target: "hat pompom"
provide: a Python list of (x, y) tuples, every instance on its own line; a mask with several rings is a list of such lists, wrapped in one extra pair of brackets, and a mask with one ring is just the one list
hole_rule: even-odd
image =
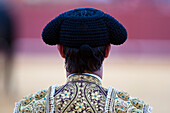
[(58, 16), (49, 22), (44, 28), (41, 35), (42, 35), (42, 38), (45, 43), (49, 45), (55, 45), (60, 43), (59, 39), (60, 31), (60, 27), (63, 20), (63, 19), (62, 15), (60, 15)]
[(108, 28), (109, 33), (110, 43), (114, 45), (120, 45), (124, 43), (126, 41), (127, 37), (127, 32), (124, 26), (120, 23), (114, 18), (108, 14), (105, 13), (104, 18), (104, 22), (105, 20), (106, 25)]

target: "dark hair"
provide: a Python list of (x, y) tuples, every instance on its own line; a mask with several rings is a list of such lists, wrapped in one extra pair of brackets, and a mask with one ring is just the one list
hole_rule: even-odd
[(79, 48), (72, 48), (64, 46), (63, 48), (63, 52), (65, 56), (65, 67), (67, 72), (74, 73), (82, 73), (86, 71), (87, 72), (93, 72), (99, 70), (101, 67), (105, 56), (106, 50), (106, 46), (102, 46), (96, 47), (93, 48), (87, 45), (84, 45)]

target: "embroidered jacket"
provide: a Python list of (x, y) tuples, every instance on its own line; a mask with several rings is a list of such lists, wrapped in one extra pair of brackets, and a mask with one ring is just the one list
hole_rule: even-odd
[(101, 79), (97, 76), (93, 74), (89, 74), (85, 73), (83, 74), (73, 74), (69, 76), (68, 81), (65, 85), (61, 86), (51, 86), (47, 89), (36, 92), (38, 93), (28, 95), (28, 96), (24, 97), (21, 101), (17, 102), (15, 106), (14, 113), (151, 113), (152, 109), (149, 105), (145, 104), (141, 99), (130, 97), (129, 94), (123, 91), (118, 91), (110, 86), (108, 89), (102, 87), (101, 84)]

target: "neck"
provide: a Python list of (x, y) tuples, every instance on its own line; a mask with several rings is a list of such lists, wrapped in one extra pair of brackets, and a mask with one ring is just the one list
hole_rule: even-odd
[[(93, 72), (85, 71), (81, 73), (88, 73), (98, 75), (102, 80), (103, 72), (103, 66), (101, 66), (100, 70)], [(72, 74), (74, 73), (66, 72), (67, 77), (71, 74)]]

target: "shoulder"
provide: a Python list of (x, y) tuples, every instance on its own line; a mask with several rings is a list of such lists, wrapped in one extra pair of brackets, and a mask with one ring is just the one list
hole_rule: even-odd
[(115, 110), (120, 111), (126, 111), (127, 109), (127, 112), (132, 113), (130, 112), (143, 113), (151, 113), (151, 107), (145, 103), (142, 99), (136, 97), (132, 97), (126, 92), (122, 91), (118, 91), (116, 95), (115, 102)]
[(47, 109), (47, 101), (49, 101), (49, 96), (51, 92), (52, 86), (49, 87), (49, 88), (42, 90), (35, 92), (37, 93), (30, 94), (26, 96), (18, 102), (15, 103), (14, 113), (19, 113), (17, 112), (25, 113), (29, 113), (36, 112), (45, 113), (45, 112)]
[(109, 88), (108, 91), (107, 99), (105, 100), (107, 100), (106, 104), (108, 104), (108, 108), (106, 109), (111, 110), (111, 108), (113, 112), (120, 113), (151, 113), (152, 111), (152, 107), (151, 107), (147, 104), (141, 99), (136, 97), (131, 97), (127, 92), (123, 91), (119, 91), (113, 88)]

